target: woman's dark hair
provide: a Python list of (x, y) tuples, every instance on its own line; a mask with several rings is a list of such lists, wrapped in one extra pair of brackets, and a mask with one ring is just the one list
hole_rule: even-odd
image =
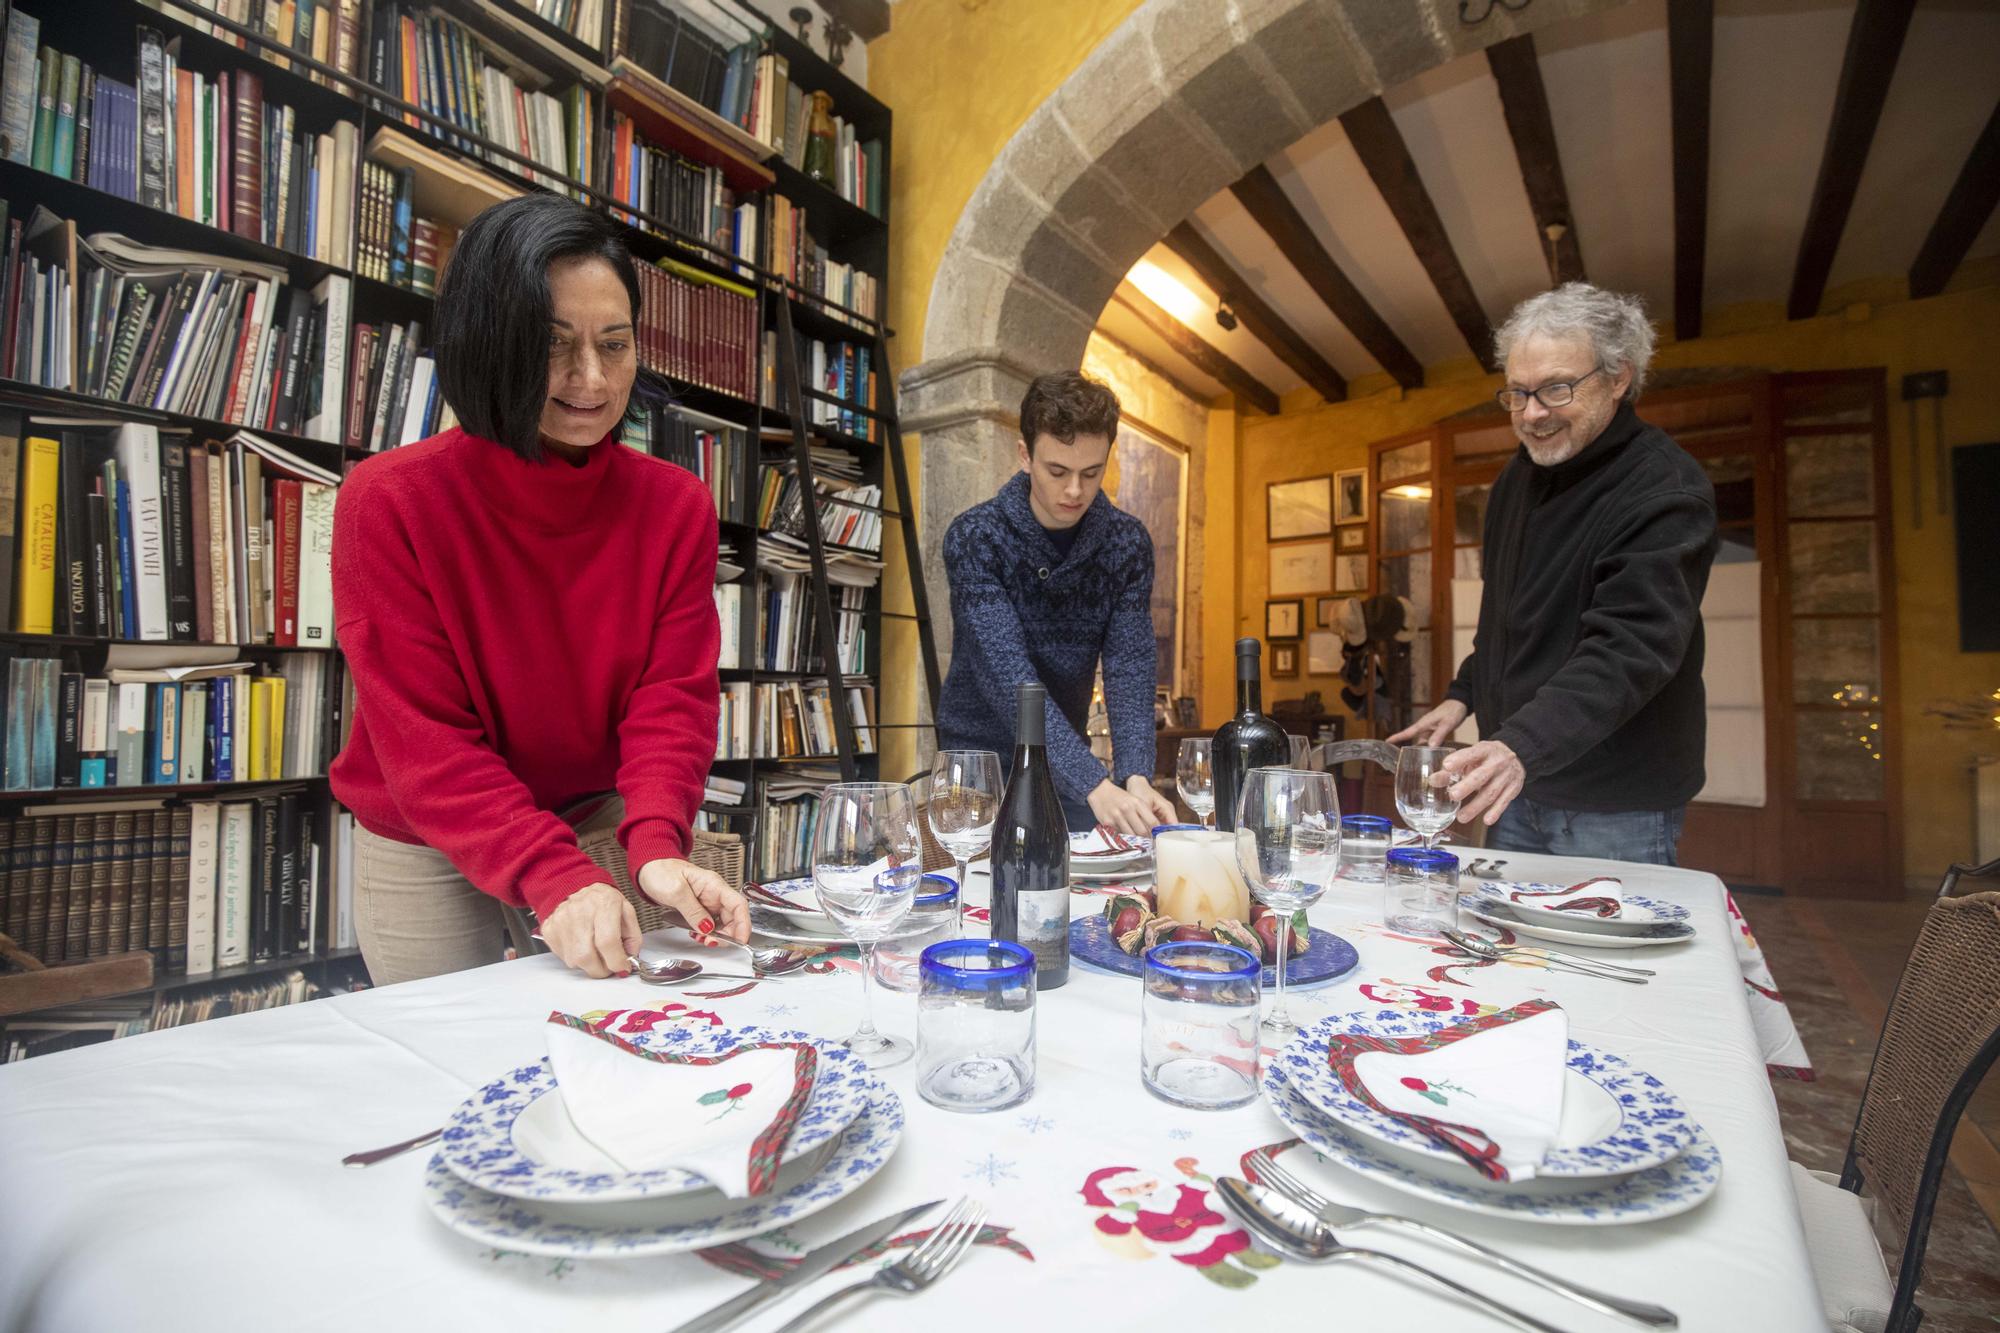
[(552, 263), (594, 257), (608, 262), (628, 292), (636, 325), (641, 307), (638, 276), (621, 227), (604, 214), (562, 197), (537, 193), (505, 201), (481, 212), (464, 230), (438, 285), (434, 349), (439, 389), (467, 432), (500, 443), (531, 463), (543, 457), (539, 427), (547, 397), (549, 350), (553, 313), (547, 275)]
[(1045, 433), (1066, 444), (1072, 444), (1078, 435), (1116, 437), (1120, 418), (1120, 404), (1114, 392), (1103, 383), (1076, 371), (1038, 375), (1030, 384), (1021, 406), (1021, 435), (1031, 454), (1037, 438)]

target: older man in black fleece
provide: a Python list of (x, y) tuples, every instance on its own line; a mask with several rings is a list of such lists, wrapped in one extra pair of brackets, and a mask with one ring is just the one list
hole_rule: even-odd
[(1484, 585), (1474, 646), (1440, 705), (1390, 740), (1437, 744), (1473, 715), (1483, 739), (1446, 760), (1463, 823), (1485, 816), (1489, 848), (1673, 865), (1685, 806), (1704, 784), (1705, 710), (1700, 605), (1718, 542), (1713, 490), (1701, 467), (1664, 432), (1640, 420), (1633, 408), (1651, 359), (1655, 337), (1638, 300), (1576, 282), (1521, 303), (1495, 336), (1507, 383), (1495, 397), (1509, 410), (1522, 447), (1494, 484), (1486, 514), (1482, 554)]

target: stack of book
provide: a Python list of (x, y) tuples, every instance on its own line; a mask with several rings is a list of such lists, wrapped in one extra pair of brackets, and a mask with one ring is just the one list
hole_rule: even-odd
[[(841, 485), (837, 476), (822, 472), (819, 457), (814, 457), (815, 489), (821, 536), (823, 543), (873, 555), (879, 554), (881, 542), (881, 489), (873, 485)], [(798, 549), (805, 549), (806, 524), (803, 489), (796, 469), (789, 461), (762, 465), (756, 523), (770, 535), (788, 537)]]
[(0, 559), (9, 559), (13, 577), (0, 600), (5, 622), (16, 632), (149, 641), (332, 647), (331, 534), (338, 477), (249, 432), (236, 432), (225, 444), (190, 443), (187, 433), (143, 423), (20, 415), (0, 409), (0, 483), (19, 493), (19, 532), (0, 536)]
[[(723, 171), (647, 141), (628, 117), (614, 109), (612, 113), (612, 148), (607, 191), (617, 200), (632, 206), (684, 235), (696, 237), (751, 265), (758, 259), (758, 205), (750, 199), (739, 202), (727, 184)], [(635, 216), (625, 215), (635, 225), (647, 225)]]
[(622, 439), (630, 446), (683, 467), (702, 480), (713, 497), (719, 520), (746, 523), (752, 521), (743, 465), (749, 449), (747, 434), (743, 427), (676, 406), (650, 409), (638, 425), (628, 425)]
[(415, 176), (413, 167), (392, 167), (369, 159), (362, 165), (362, 190), (358, 214), (357, 269), (362, 275), (428, 296), (436, 295), (437, 280), (457, 243), (457, 230), (441, 221), (414, 216)]
[(825, 683), (778, 682), (758, 684), (755, 688), (756, 758), (835, 757), (838, 753), (834, 707), (844, 707), (854, 731), (857, 753), (874, 753), (875, 693), (873, 684), (863, 678), (845, 681), (839, 706), (835, 704)]
[(439, 388), (434, 357), (425, 348), (422, 322), (413, 321), (403, 324), (357, 324), (352, 354), (347, 359), (349, 368), (346, 443), (350, 448), (380, 451), (423, 440), (457, 423)]
[(745, 399), (753, 397), (756, 303), (753, 290), (668, 259), (653, 265), (638, 265), (642, 295), (639, 347), (641, 365), (654, 373)]
[(763, 814), (757, 834), (755, 878), (763, 881), (809, 873), (820, 794), (827, 784), (841, 781), (838, 768), (802, 765), (782, 774), (760, 775), (755, 784)]

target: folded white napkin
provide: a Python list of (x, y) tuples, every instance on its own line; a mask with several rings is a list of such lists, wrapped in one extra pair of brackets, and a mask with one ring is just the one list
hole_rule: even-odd
[(568, 1114), (581, 1135), (624, 1168), (635, 1173), (677, 1167), (700, 1174), (732, 1199), (761, 1194), (775, 1181), (784, 1148), (810, 1098), (818, 1053), (805, 1043), (751, 1044), (716, 1056), (686, 1057), (642, 1049), (569, 1015), (552, 1013), (546, 1035), (551, 1065)]
[[(1567, 1052), (1566, 1013), (1547, 1001), (1533, 1001), (1504, 1012), (1443, 1029), (1425, 1038), (1361, 1039), (1374, 1048), (1351, 1055), (1351, 1073), (1378, 1108), (1409, 1122), (1456, 1151), (1491, 1179), (1516, 1182), (1532, 1179), (1560, 1130)], [(1336, 1046), (1335, 1071), (1341, 1073), (1341, 1057)]]
[(1576, 916), (1591, 916), (1608, 920), (1619, 920), (1625, 915), (1621, 879), (1606, 876), (1593, 878), (1570, 886), (1508, 886), (1507, 897), (1509, 902), (1528, 908)]

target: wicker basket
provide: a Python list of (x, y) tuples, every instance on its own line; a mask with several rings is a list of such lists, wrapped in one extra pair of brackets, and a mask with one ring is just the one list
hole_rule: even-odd
[[(673, 924), (677, 916), (639, 892), (630, 871), (625, 851), (615, 835), (624, 815), (624, 802), (614, 797), (592, 799), (565, 812), (565, 818), (574, 825), (581, 851), (607, 873), (611, 881), (633, 906), (642, 932), (650, 932)], [(696, 830), (686, 860), (717, 875), (739, 892), (745, 884), (746, 850), (740, 835)]]

